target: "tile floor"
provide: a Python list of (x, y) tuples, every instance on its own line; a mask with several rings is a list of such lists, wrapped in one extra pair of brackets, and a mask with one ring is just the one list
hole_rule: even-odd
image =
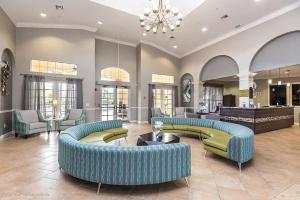
[[(126, 187), (103, 185), (100, 196), (96, 196), (97, 184), (90, 183), (78, 180), (59, 171), (57, 160), (57, 133), (44, 134), (26, 139), (10, 137), (0, 140), (0, 200), (68, 200), (75, 200), (79, 199), (90, 200), (102, 199), (109, 200), (203, 200), (300, 200), (300, 127), (291, 128), (262, 134), (255, 136), (255, 156), (253, 160), (243, 166), (242, 175), (239, 174), (237, 164), (209, 153), (205, 159), (202, 143), (197, 138), (187, 137), (180, 138), (182, 142), (189, 142), (192, 146), (192, 175), (190, 179), (190, 188), (186, 187), (184, 180), (157, 185)], [(134, 146), (138, 135), (150, 130), (149, 125), (141, 125), (129, 124), (129, 144)]]

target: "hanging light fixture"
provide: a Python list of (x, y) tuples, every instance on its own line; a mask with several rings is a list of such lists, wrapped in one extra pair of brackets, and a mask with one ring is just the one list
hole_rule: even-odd
[(269, 69), (269, 76), (268, 83), (271, 84), (272, 84), (273, 81), (271, 77), (271, 71)]
[(279, 70), (279, 76), (278, 85), (282, 85), (282, 81), (280, 79), (280, 67)]
[(160, 29), (161, 31), (164, 35), (167, 31), (167, 30), (174, 31), (176, 27), (180, 27), (182, 22), (183, 18), (182, 14), (180, 14), (178, 8), (173, 7), (173, 9), (171, 6), (169, 2), (169, 0), (149, 0), (151, 4), (151, 8), (149, 8), (149, 7), (144, 10), (144, 14), (140, 16), (140, 24), (142, 28), (145, 28), (145, 31), (148, 32), (151, 30), (155, 35)]

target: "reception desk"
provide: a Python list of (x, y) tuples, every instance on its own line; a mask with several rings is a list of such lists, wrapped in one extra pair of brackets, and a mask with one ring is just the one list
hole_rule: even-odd
[(220, 111), (220, 117), (221, 121), (224, 121), (243, 125), (253, 130), (255, 134), (260, 133), (281, 129), (291, 127), (294, 123), (294, 107), (277, 107), (255, 108), (236, 108), (238, 107), (231, 108), (227, 107), (223, 107)]

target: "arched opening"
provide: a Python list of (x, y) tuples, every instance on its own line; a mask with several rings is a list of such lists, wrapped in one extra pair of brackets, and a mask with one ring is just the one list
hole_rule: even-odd
[(0, 67), (1, 73), (1, 81), (0, 85), (1, 91), (0, 90), (1, 97), (1, 101), (0, 99), (1, 105), (1, 111), (5, 111), (2, 116), (4, 120), (1, 120), (0, 126), (3, 130), (0, 132), (4, 134), (11, 131), (12, 129), (12, 111), (11, 113), (12, 107), (12, 94), (13, 74), (13, 69), (15, 65), (15, 61), (13, 53), (10, 49), (7, 48), (3, 50), (1, 57)]
[(202, 88), (203, 98), (203, 102), (201, 106), (206, 112), (213, 113), (219, 111), (220, 106), (233, 107), (239, 105), (239, 68), (237, 63), (234, 59), (229, 56), (225, 55), (221, 55), (214, 57), (207, 62), (202, 69), (199, 77), (200, 81), (204, 83)]
[(113, 81), (126, 82), (130, 82), (130, 76), (128, 72), (127, 71), (120, 68), (112, 67), (108, 68), (106, 68), (101, 70), (101, 80), (104, 81)]
[(181, 78), (180, 84), (181, 96), (181, 103), (182, 107), (194, 107), (194, 83), (193, 85), (194, 80), (192, 75), (188, 73), (185, 73)]
[(101, 83), (99, 86), (101, 92), (100, 96), (101, 118), (102, 121), (117, 119), (120, 119), (125, 121), (129, 120), (130, 113), (130, 109), (129, 107), (131, 98), (130, 97), (130, 90), (129, 86), (130, 78), (130, 74), (125, 70), (120, 68), (114, 67), (110, 67), (101, 70)]
[(256, 73), (254, 79), (256, 87), (254, 98), (254, 104), (262, 106), (274, 106), (278, 105), (285, 106), (283, 105), (295, 106), (295, 121), (299, 121), (299, 115), (300, 109), (296, 107), (300, 105), (300, 41), (300, 31), (293, 31), (279, 36), (271, 40), (262, 46), (253, 57), (250, 67), (250, 71)]

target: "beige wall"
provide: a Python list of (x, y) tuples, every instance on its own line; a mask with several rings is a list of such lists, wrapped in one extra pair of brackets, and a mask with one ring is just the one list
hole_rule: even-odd
[(239, 104), (239, 82), (237, 81), (233, 82), (227, 82), (224, 84), (224, 88), (223, 93), (225, 95), (235, 95), (236, 106), (240, 105)]
[(180, 79), (179, 74), (180, 61), (179, 59), (160, 50), (151, 46), (145, 44), (141, 44), (137, 49), (140, 50), (138, 57), (140, 62), (138, 65), (138, 78), (139, 76), (138, 85), (138, 105), (140, 109), (138, 113), (138, 121), (143, 122), (148, 121), (148, 86), (151, 82), (152, 74), (171, 75), (175, 77), (175, 84), (178, 85)]
[(93, 121), (95, 117), (94, 114), (94, 110), (88, 110), (95, 108), (95, 90), (94, 92), (95, 84), (95, 42), (94, 35), (90, 32), (78, 30), (52, 29), (19, 28), (17, 28), (17, 44), (16, 49), (17, 53), (16, 62), (16, 72), (14, 75), (14, 81), (13, 104), (15, 109), (22, 108), (22, 100), (23, 78), (20, 74), (23, 73), (25, 74), (30, 73), (30, 61), (33, 59), (62, 62), (76, 64), (78, 67), (78, 77), (83, 79), (83, 98), (84, 108), (88, 109), (87, 113), (88, 117), (88, 121)]
[[(16, 44), (16, 28), (12, 22), (6, 14), (2, 9), (0, 6), (0, 60), (2, 55), (2, 54), (5, 49), (9, 49), (12, 53), (15, 58), (16, 52), (15, 54)], [(8, 85), (9, 90), (9, 95), (7, 96), (1, 96), (0, 101), (0, 136), (6, 133), (11, 131), (13, 126), (12, 119), (12, 111), (11, 113), (12, 106), (11, 97), (12, 99), (11, 93), (12, 85)], [(13, 66), (13, 74), (15, 74), (15, 66)], [(11, 84), (10, 82), (11, 80), (10, 79), (9, 84)]]
[[(137, 60), (136, 47), (128, 46), (120, 44), (119, 48), (120, 62), (119, 64), (121, 68), (127, 71), (130, 75), (130, 84), (122, 83), (126, 86), (129, 85), (129, 104), (130, 102), (129, 109), (130, 114), (129, 121), (136, 121), (137, 119), (137, 87)], [(101, 101), (101, 85), (112, 85), (116, 83), (112, 82), (104, 82), (100, 80), (101, 74), (101, 70), (105, 68), (112, 67), (118, 67), (118, 61), (117, 57), (118, 53), (118, 47), (116, 43), (100, 40), (96, 39), (96, 53), (95, 57), (96, 61), (96, 81), (98, 82), (95, 102), (97, 107), (100, 107)], [(100, 111), (96, 111), (96, 119), (100, 119)]]

